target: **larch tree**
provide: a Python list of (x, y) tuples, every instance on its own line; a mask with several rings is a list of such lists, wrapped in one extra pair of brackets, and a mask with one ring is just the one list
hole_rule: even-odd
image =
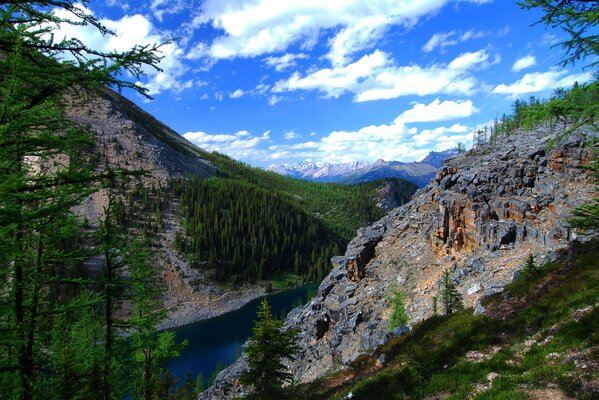
[[(57, 395), (48, 391), (48, 384), (56, 378), (56, 371), (48, 371), (58, 353), (50, 353), (49, 321), (68, 316), (96, 302), (98, 298), (64, 295), (67, 290), (77, 293), (90, 284), (74, 272), (84, 258), (78, 251), (76, 236), (79, 222), (69, 210), (98, 188), (100, 183), (109, 173), (99, 172), (85, 154), (93, 142), (93, 135), (86, 128), (75, 124), (64, 115), (67, 104), (82, 101), (84, 96), (103, 86), (120, 89), (130, 88), (142, 94), (146, 94), (146, 89), (121, 78), (125, 72), (137, 80), (146, 66), (157, 66), (160, 59), (157, 52), (161, 44), (137, 46), (126, 52), (102, 52), (89, 48), (76, 38), (58, 40), (52, 31), (57, 27), (67, 25), (92, 27), (105, 36), (112, 34), (93, 16), (76, 2), (71, 0), (50, 0), (46, 1), (0, 1), (0, 303), (0, 397), (26, 400)], [(78, 322), (63, 320), (74, 328)], [(61, 17), (57, 11), (62, 11), (71, 17)]]

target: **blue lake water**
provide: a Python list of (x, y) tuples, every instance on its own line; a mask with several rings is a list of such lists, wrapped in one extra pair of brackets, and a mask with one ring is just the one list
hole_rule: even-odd
[[(180, 357), (169, 361), (166, 366), (177, 380), (181, 383), (185, 382), (185, 375), (189, 372), (194, 380), (200, 372), (207, 381), (219, 363), (228, 365), (234, 362), (240, 354), (242, 346), (252, 333), (252, 328), (256, 319), (256, 313), (263, 298), (259, 298), (251, 301), (242, 308), (212, 319), (205, 320), (174, 329), (177, 341), (188, 340), (188, 345), (181, 353)], [(318, 285), (314, 284), (307, 285), (267, 295), (269, 303), (276, 318), (281, 319), (292, 309), (307, 302), (316, 292)]]

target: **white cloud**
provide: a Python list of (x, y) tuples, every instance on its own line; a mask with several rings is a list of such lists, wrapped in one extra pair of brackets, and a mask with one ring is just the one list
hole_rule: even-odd
[[(322, 30), (338, 29), (339, 39), (333, 39), (331, 43), (332, 48), (329, 57), (337, 66), (346, 62), (346, 56), (372, 45), (371, 39), (377, 39), (386, 26), (395, 25), (413, 26), (420, 18), (436, 12), (452, 0), (426, 0), (422, 1), (404, 0), (373, 0), (366, 2), (362, 0), (329, 1), (315, 0), (296, 1), (292, 0), (208, 0), (203, 3), (201, 13), (193, 22), (196, 27), (207, 24), (223, 32), (207, 45), (210, 56), (219, 59), (239, 57), (253, 57), (265, 54), (284, 51), (292, 44), (298, 44), (308, 49), (315, 45)], [(475, 4), (480, 0), (473, 0)]]
[(416, 104), (410, 109), (405, 111), (397, 117), (397, 120), (401, 120), (405, 123), (416, 122), (424, 122), (441, 121), (468, 117), (479, 111), (474, 106), (471, 100), (461, 101), (446, 101), (440, 102), (439, 98), (435, 100), (427, 105), (420, 103)]
[(341, 30), (337, 35), (332, 38), (330, 42), (331, 48), (327, 56), (330, 60), (333, 66), (342, 66), (347, 64), (350, 55), (371, 46), (378, 41), (390, 23), (391, 19), (385, 16), (377, 15), (358, 21), (353, 25)]
[(450, 62), (449, 65), (437, 64), (425, 67), (416, 65), (404, 66), (395, 66), (392, 60), (388, 54), (376, 49), (373, 53), (364, 56), (355, 62), (342, 67), (326, 68), (315, 71), (303, 77), (298, 73), (293, 73), (289, 79), (278, 81), (273, 88), (273, 92), (280, 92), (300, 90), (317, 90), (323, 93), (325, 97), (338, 97), (347, 92), (355, 93), (354, 100), (358, 102), (385, 99), (390, 99), (410, 95), (417, 95), (422, 96), (442, 93), (467, 95), (473, 93), (476, 88), (476, 81), (468, 70), (478, 65), (487, 66), (489, 55), (483, 50), (473, 53), (467, 53)]
[(489, 33), (491, 32), (483, 31), (468, 30), (468, 31), (462, 33), (454, 31), (443, 33), (435, 33), (427, 42), (422, 49), (425, 52), (430, 52), (438, 47), (442, 50), (446, 47), (453, 46), (466, 41), (474, 39), (482, 38), (491, 34)]
[(294, 139), (299, 138), (302, 136), (294, 131), (288, 131), (284, 133), (284, 137), (286, 140), (290, 140)]
[[(87, 26), (68, 24), (62, 24), (53, 30), (56, 40), (60, 40), (64, 38), (77, 38), (85, 45), (92, 49), (105, 52), (117, 51), (122, 52), (129, 50), (136, 46), (153, 45), (163, 43), (168, 39), (169, 35), (158, 30), (149, 19), (141, 14), (123, 16), (120, 20), (101, 19), (99, 22), (116, 34), (102, 36), (97, 29)], [(184, 76), (189, 68), (183, 64), (184, 52), (176, 43), (172, 42), (160, 47), (160, 55), (164, 57), (158, 64), (162, 72), (146, 66), (143, 70), (147, 76), (142, 84), (147, 88), (150, 95), (154, 95), (167, 90), (178, 92), (193, 87), (193, 80), (184, 80)], [(59, 17), (73, 19), (72, 14), (65, 10), (59, 10), (55, 12)], [(76, 5), (90, 15), (90, 10), (80, 5)]]
[(515, 96), (522, 94), (535, 93), (560, 87), (566, 88), (572, 86), (577, 81), (581, 83), (586, 82), (592, 79), (592, 73), (582, 73), (567, 75), (568, 71), (553, 69), (547, 72), (531, 73), (525, 74), (521, 79), (511, 84), (499, 84), (493, 89), (493, 93), (510, 95)]
[(162, 22), (165, 15), (170, 15), (177, 14), (181, 12), (189, 7), (189, 3), (185, 0), (152, 0), (150, 4), (150, 9), (153, 15), (158, 21)]
[[(409, 162), (421, 159), (431, 151), (447, 150), (456, 146), (458, 142), (469, 143), (472, 139), (472, 128), (460, 123), (456, 123), (450, 126), (440, 126), (430, 129), (421, 130), (407, 125), (406, 121), (417, 121), (424, 120), (420, 114), (422, 107), (414, 107), (396, 117), (392, 123), (366, 126), (354, 131), (341, 130), (332, 132), (322, 138), (318, 141), (312, 140), (301, 143), (271, 145), (269, 149), (273, 156), (268, 159), (277, 159), (283, 156), (292, 157), (296, 159), (307, 158), (328, 162), (348, 162), (358, 160), (373, 161), (379, 158)], [(448, 115), (453, 112), (447, 110), (455, 107), (459, 108), (472, 109), (471, 105), (466, 102), (454, 103), (450, 106), (445, 102), (434, 101), (430, 105), (421, 105), (431, 112), (441, 109)], [(453, 113), (457, 119), (459, 114), (465, 116), (468, 112), (460, 110)]]
[(183, 134), (185, 138), (199, 147), (207, 151), (215, 151), (223, 153), (235, 158), (244, 158), (256, 156), (256, 149), (261, 142), (267, 141), (270, 137), (270, 131), (266, 131), (260, 136), (253, 135), (243, 129), (233, 134), (209, 134), (201, 131), (195, 132), (187, 132)]
[(462, 70), (468, 70), (474, 67), (474, 66), (479, 65), (483, 68), (488, 66), (488, 62), (489, 56), (485, 50), (480, 50), (476, 52), (470, 52), (464, 53), (450, 62), (448, 66), (449, 69)]
[(271, 95), (268, 100), (269, 105), (273, 106), (283, 100), (283, 97), (281, 96), (275, 95)]
[(242, 89), (236, 89), (234, 92), (230, 93), (229, 92), (229, 97), (233, 99), (242, 97), (245, 93)]
[(297, 65), (297, 60), (307, 58), (307, 55), (302, 53), (296, 54), (287, 53), (282, 56), (276, 57), (272, 56), (264, 59), (265, 63), (269, 66), (275, 68), (276, 71), (280, 72), (293, 66)]
[(531, 67), (536, 65), (536, 61), (535, 57), (531, 55), (527, 55), (517, 60), (516, 61), (512, 67), (512, 71), (513, 71), (517, 72)]

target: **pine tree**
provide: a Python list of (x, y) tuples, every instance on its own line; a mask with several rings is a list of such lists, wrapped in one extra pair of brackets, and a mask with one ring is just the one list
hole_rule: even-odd
[(443, 274), (441, 291), (439, 296), (443, 305), (446, 315), (450, 315), (456, 311), (463, 309), (463, 304), (462, 297), (457, 288), (453, 282), (450, 273), (447, 269)]
[(283, 385), (292, 381), (292, 374), (287, 369), (283, 362), (286, 359), (292, 359), (298, 350), (294, 339), (297, 334), (295, 330), (282, 331), (282, 321), (274, 319), (268, 301), (264, 299), (257, 314), (258, 319), (255, 323), (252, 336), (248, 341), (245, 351), (248, 363), (248, 370), (242, 374), (240, 380), (243, 385), (253, 388), (252, 393), (247, 399), (265, 400), (289, 398), (289, 394)]
[(398, 290), (394, 290), (392, 294), (388, 300), (392, 308), (392, 313), (389, 322), (389, 328), (392, 330), (400, 326), (404, 326), (408, 323), (409, 317), (406, 311), (404, 303), (404, 296), (402, 292)]

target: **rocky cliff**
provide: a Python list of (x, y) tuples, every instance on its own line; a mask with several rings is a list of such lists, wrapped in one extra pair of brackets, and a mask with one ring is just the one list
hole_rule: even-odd
[[(515, 277), (529, 254), (534, 255), (539, 263), (550, 260), (567, 251), (572, 241), (585, 239), (580, 233), (572, 230), (567, 221), (573, 209), (593, 198), (594, 186), (585, 169), (592, 159), (592, 152), (585, 146), (592, 134), (581, 128), (559, 146), (548, 151), (549, 134), (544, 128), (533, 132), (519, 132), (450, 160), (439, 170), (431, 183), (415, 195), (410, 203), (394, 210), (375, 224), (359, 230), (356, 238), (351, 241), (344, 256), (332, 258), (333, 269), (320, 286), (317, 295), (310, 303), (291, 312), (286, 321), (286, 327), (300, 329), (298, 343), (301, 349), (290, 367), (299, 382), (308, 382), (351, 363), (358, 356), (379, 346), (390, 337), (388, 322), (390, 311), (386, 298), (391, 290), (398, 289), (404, 292), (411, 325), (432, 315), (432, 297), (438, 293), (441, 276), (447, 269), (464, 297), (466, 305), (478, 312), (484, 311), (479, 301), (483, 296), (498, 292)], [(241, 360), (220, 374), (212, 388), (199, 397), (205, 399), (230, 398), (240, 393), (237, 378), (245, 363)]]

